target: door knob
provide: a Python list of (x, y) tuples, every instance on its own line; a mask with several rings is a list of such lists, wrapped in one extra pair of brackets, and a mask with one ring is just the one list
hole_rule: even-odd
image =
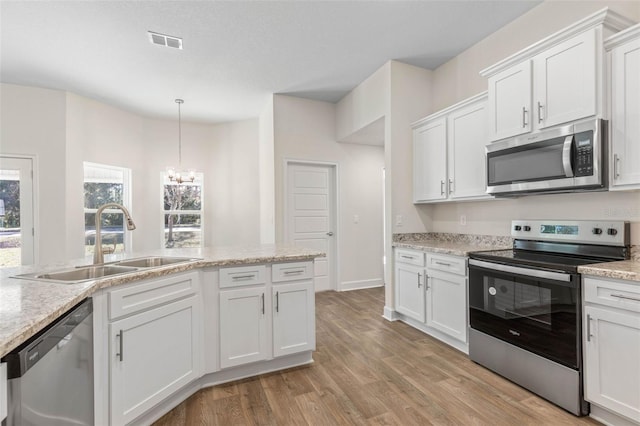
[(332, 236), (335, 234), (332, 232), (327, 232), (326, 235), (328, 236)]

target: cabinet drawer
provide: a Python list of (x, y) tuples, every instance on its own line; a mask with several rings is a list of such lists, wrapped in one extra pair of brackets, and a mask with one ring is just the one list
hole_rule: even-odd
[(411, 264), (417, 266), (425, 266), (425, 253), (423, 252), (410, 250), (400, 249), (396, 249), (395, 261), (399, 263)]
[(435, 254), (428, 253), (427, 256), (427, 268), (429, 269), (443, 271), (465, 276), (467, 273), (467, 259), (463, 257)]
[(108, 300), (109, 318), (114, 319), (140, 311), (191, 295), (197, 292), (198, 272), (191, 272), (186, 274), (182, 274), (161, 279), (135, 284), (122, 288), (117, 288), (108, 292)]
[(264, 284), (266, 281), (266, 269), (265, 265), (252, 265), (250, 266), (233, 267), (225, 268), (221, 268), (219, 272), (219, 287), (223, 288), (244, 286), (260, 284)]
[(272, 264), (272, 282), (281, 282), (308, 279), (313, 277), (313, 262), (296, 262), (292, 263), (288, 263)]
[(622, 281), (616, 281), (584, 277), (583, 280), (583, 289), (585, 297), (585, 301), (623, 309), (635, 312), (640, 312), (640, 284), (626, 283)]

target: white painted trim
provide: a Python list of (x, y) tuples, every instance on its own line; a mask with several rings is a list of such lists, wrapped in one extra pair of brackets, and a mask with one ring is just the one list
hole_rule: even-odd
[(350, 291), (362, 289), (380, 287), (384, 286), (384, 282), (383, 278), (376, 278), (372, 279), (341, 282), (339, 291)]
[(590, 412), (589, 417), (593, 418), (603, 424), (613, 426), (636, 426), (640, 425), (640, 422), (635, 422), (631, 421), (625, 417), (622, 417), (610, 411), (591, 403), (591, 408)]
[(617, 33), (611, 36), (605, 40), (604, 44), (604, 48), (609, 51), (616, 47), (626, 43), (640, 36), (640, 24), (638, 24)]
[(401, 321), (414, 328), (428, 335), (433, 337), (450, 346), (468, 355), (468, 342), (463, 342), (453, 337), (438, 330), (428, 326), (424, 323), (420, 322), (400, 313), (396, 312), (396, 320)]
[(412, 128), (418, 127), (430, 121), (447, 115), (450, 113), (468, 105), (470, 105), (476, 102), (486, 101), (488, 97), (488, 91), (484, 91), (480, 93), (465, 99), (452, 105), (427, 116), (410, 124)]
[(341, 233), (339, 217), (340, 217), (340, 195), (339, 190), (340, 186), (339, 175), (339, 163), (334, 162), (318, 161), (290, 158), (283, 158), (283, 174), (282, 187), (283, 209), (282, 213), (283, 231), (282, 239), (286, 243), (288, 236), (287, 209), (288, 207), (287, 203), (288, 195), (287, 191), (288, 179), (288, 168), (290, 164), (312, 165), (333, 167), (333, 190), (334, 206), (332, 214), (335, 231), (334, 245), (333, 249), (334, 255), (332, 260), (334, 265), (331, 279), (333, 283), (333, 288), (327, 289), (337, 291), (340, 281), (340, 243)]
[(388, 306), (384, 306), (383, 317), (384, 318), (389, 321), (395, 321), (399, 318), (396, 316), (398, 315), (394, 309)]

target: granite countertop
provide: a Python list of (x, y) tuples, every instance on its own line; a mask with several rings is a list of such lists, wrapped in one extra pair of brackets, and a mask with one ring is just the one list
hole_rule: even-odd
[(480, 235), (435, 233), (421, 233), (419, 234), (395, 234), (392, 246), (399, 248), (405, 248), (443, 254), (461, 256), (467, 256), (470, 252), (493, 250), (508, 249), (512, 248), (512, 241), (511, 237), (507, 237)]
[(105, 263), (126, 259), (153, 256), (165, 256), (197, 258), (190, 262), (139, 270), (129, 274), (109, 277), (73, 284), (56, 283), (34, 280), (11, 278), (15, 275), (36, 272), (44, 272), (91, 264), (91, 259), (80, 259), (66, 263), (38, 266), (25, 266), (0, 270), (0, 357), (5, 355), (52, 322), (65, 312), (100, 289), (132, 282), (200, 268), (265, 263), (312, 260), (317, 257), (325, 257), (324, 253), (313, 250), (281, 245), (252, 245), (254, 246), (214, 247), (198, 249), (182, 249), (158, 250), (136, 253), (130, 256), (120, 255), (105, 255)]
[(627, 260), (621, 261), (604, 263), (587, 265), (578, 267), (578, 272), (584, 275), (596, 276), (617, 279), (633, 281), (640, 283), (640, 261), (636, 260)]

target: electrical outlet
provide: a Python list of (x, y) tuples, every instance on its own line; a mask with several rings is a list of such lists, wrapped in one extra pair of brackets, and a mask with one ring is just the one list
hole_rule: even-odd
[(466, 217), (466, 215), (460, 215), (460, 225), (462, 226), (466, 226), (467, 222)]
[(357, 224), (358, 222), (359, 224), (359, 215), (355, 214), (353, 217), (353, 223)]
[(396, 216), (396, 220), (395, 222), (396, 226), (401, 227), (403, 224), (403, 217), (402, 215), (398, 215)]

